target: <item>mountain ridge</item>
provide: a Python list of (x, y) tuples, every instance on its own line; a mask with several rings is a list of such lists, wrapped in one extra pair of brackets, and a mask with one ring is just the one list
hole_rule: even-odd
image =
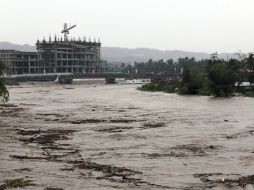
[[(134, 48), (112, 47), (101, 47), (101, 57), (109, 62), (120, 63), (124, 62), (125, 63), (143, 62), (148, 60), (150, 59), (157, 60), (162, 59), (166, 60), (171, 59), (176, 60), (181, 57), (194, 57), (198, 60), (203, 59), (207, 59), (211, 58), (209, 53), (199, 52), (195, 52), (179, 50), (163, 50), (148, 48)], [(21, 44), (16, 44), (8, 42), (0, 42), (0, 49), (12, 49), (22, 51), (36, 51), (36, 47), (28, 44), (19, 45)], [(236, 55), (232, 53), (222, 53), (218, 56), (225, 59), (230, 58), (232, 57), (236, 59)]]

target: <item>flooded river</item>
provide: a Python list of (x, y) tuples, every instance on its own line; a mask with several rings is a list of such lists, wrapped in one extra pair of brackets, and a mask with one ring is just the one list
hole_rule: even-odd
[[(8, 180), (18, 179), (31, 180), (32, 183), (18, 189), (62, 189), (66, 190), (101, 189), (193, 189), (253, 189), (254, 175), (254, 98), (238, 97), (224, 99), (201, 96), (181, 96), (158, 92), (143, 92), (135, 89), (140, 85), (129, 85), (125, 84), (107, 85), (99, 83), (69, 85), (39, 84), (24, 84), (18, 87), (9, 88), (13, 106), (0, 107), (0, 184), (4, 184)], [(9, 185), (1, 185), (3, 190)]]

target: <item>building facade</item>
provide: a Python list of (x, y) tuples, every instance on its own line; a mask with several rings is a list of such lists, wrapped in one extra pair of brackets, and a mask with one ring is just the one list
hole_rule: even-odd
[(7, 70), (7, 74), (16, 74), (33, 73), (33, 71), (37, 70), (37, 66), (39, 61), (37, 52), (25, 52), (14, 50), (0, 50), (0, 60), (2, 60), (6, 65), (8, 69)]
[(37, 52), (25, 52), (13, 50), (0, 50), (0, 59), (7, 65), (8, 69), (7, 74), (31, 74), (54, 73), (93, 73), (108, 72), (109, 68), (107, 62), (101, 59), (100, 53), (101, 43), (95, 41), (93, 42), (79, 39), (77, 40), (72, 39), (70, 40), (63, 40), (60, 38), (55, 37), (52, 41), (50, 37), (48, 41), (44, 39), (41, 41), (37, 40), (36, 46)]

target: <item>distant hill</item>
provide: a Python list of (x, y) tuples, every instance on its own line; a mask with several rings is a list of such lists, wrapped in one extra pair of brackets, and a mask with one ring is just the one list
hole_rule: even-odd
[(35, 46), (34, 46), (27, 44), (22, 45), (10, 43), (11, 42), (0, 42), (0, 49), (13, 49), (23, 51), (28, 51), (26, 52), (32, 51), (36, 51), (36, 50)]
[(131, 63), (136, 61), (137, 62), (146, 61), (150, 59), (150, 58), (154, 60), (165, 59), (165, 60), (170, 59), (176, 60), (181, 57), (194, 57), (199, 60), (200, 59), (205, 59), (210, 57), (210, 55), (206, 53), (201, 53), (191, 52), (176, 50), (168, 51), (170, 50), (163, 51), (155, 49), (141, 48), (132, 49), (115, 47), (102, 47), (101, 52), (103, 58), (107, 60), (110, 60), (114, 62), (129, 62)]
[[(178, 50), (174, 50), (170, 51), (170, 50), (163, 51), (155, 49), (141, 48), (131, 49), (127, 48), (113, 47), (102, 47), (101, 49), (101, 53), (102, 59), (104, 59), (110, 62), (121, 63), (119, 62), (129, 63), (140, 62), (149, 60), (150, 58), (154, 60), (165, 59), (165, 60), (170, 59), (176, 60), (181, 57), (195, 57), (197, 60), (210, 58), (210, 54), (206, 53), (196, 52), (191, 52)], [(29, 45), (28, 44), (20, 45), (7, 42), (0, 42), (0, 49), (13, 49), (23, 51), (36, 51), (36, 50), (35, 46)], [(226, 59), (231, 57), (235, 57), (235, 55), (233, 54), (229, 54), (223, 53), (225, 54), (219, 54), (219, 57)]]

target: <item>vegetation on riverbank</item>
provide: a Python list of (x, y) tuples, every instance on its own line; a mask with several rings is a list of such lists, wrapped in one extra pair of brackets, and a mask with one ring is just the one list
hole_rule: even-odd
[[(171, 64), (164, 63), (164, 67), (162, 67), (163, 62), (158, 62), (158, 68), (154, 71), (161, 71), (158, 74), (158, 78), (161, 74), (160, 80), (156, 80), (139, 88), (139, 90), (148, 91), (161, 91), (171, 93), (176, 93), (184, 95), (187, 94), (208, 95), (212, 95), (218, 97), (225, 97), (232, 96), (236, 93), (240, 93), (246, 96), (254, 97), (254, 92), (251, 86), (247, 87), (245, 86), (241, 86), (242, 82), (248, 82), (248, 84), (254, 83), (254, 62), (253, 53), (246, 57), (239, 59), (234, 59), (226, 60), (217, 58), (217, 54), (213, 54), (209, 60), (205, 60), (197, 61), (193, 58), (180, 59), (172, 65), (175, 65), (174, 74), (171, 69), (169, 69)], [(142, 67), (146, 68), (150, 68), (151, 60), (146, 63), (141, 63)], [(168, 79), (163, 77), (169, 74), (176, 76), (170, 79)], [(136, 68), (140, 67), (137, 62), (134, 67)], [(162, 68), (168, 68), (169, 70), (164, 70), (162, 75)], [(154, 66), (156, 64), (152, 64)]]
[(9, 98), (9, 93), (4, 83), (4, 79), (2, 78), (1, 77), (2, 76), (5, 69), (6, 69), (6, 65), (0, 60), (0, 100), (2, 102), (7, 102)]
[(248, 92), (244, 93), (245, 96), (250, 97), (254, 97), (254, 91), (246, 91)]
[(177, 89), (179, 86), (179, 79), (175, 79), (171, 81), (162, 80), (158, 82), (154, 82), (142, 85), (142, 86), (138, 88), (139, 90), (146, 91), (152, 91), (152, 92), (156, 91), (160, 91), (170, 93), (175, 93)]

